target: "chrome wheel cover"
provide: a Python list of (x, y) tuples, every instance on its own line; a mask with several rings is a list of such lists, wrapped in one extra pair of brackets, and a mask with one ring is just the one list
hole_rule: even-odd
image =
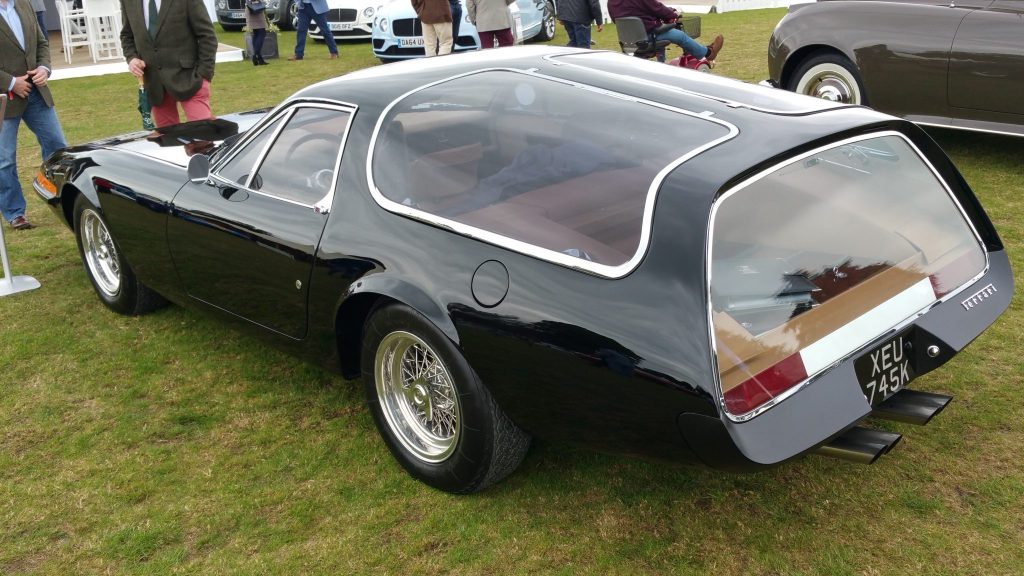
[(120, 266), (118, 254), (112, 238), (100, 216), (92, 209), (85, 209), (80, 216), (80, 228), (79, 233), (85, 262), (96, 285), (103, 294), (110, 298), (114, 298), (118, 295), (121, 284)]
[(458, 396), (447, 368), (432, 348), (416, 335), (401, 330), (389, 334), (382, 340), (377, 349), (374, 368), (377, 394), (383, 415), (392, 431), (403, 446), (419, 460), (429, 463), (439, 463), (450, 457), (454, 452), (458, 442), (460, 430), (460, 406)]
[(863, 99), (856, 81), (845, 67), (832, 63), (822, 63), (811, 68), (800, 78), (795, 92), (835, 102), (845, 104), (861, 104)]

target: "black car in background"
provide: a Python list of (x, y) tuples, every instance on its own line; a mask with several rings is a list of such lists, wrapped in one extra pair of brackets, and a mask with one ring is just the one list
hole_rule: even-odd
[(752, 471), (813, 452), (869, 463), (893, 447), (900, 435), (862, 425), (867, 417), (926, 423), (950, 397), (907, 387), (953, 357), (1005, 311), (1014, 290), (1011, 269), (1000, 239), (977, 199), (943, 151), (916, 125), (863, 107), (846, 106), (606, 52), (533, 45), (374, 67), (304, 88), (275, 108), (147, 133), (123, 135), (63, 150), (46, 161), (33, 187), (76, 234), (87, 273), (102, 303), (122, 315), (148, 313), (169, 301), (229, 319), (287, 349), (363, 381), (372, 415), (391, 452), (410, 474), (436, 488), (459, 493), (483, 489), (514, 471), (535, 435), (724, 469)]

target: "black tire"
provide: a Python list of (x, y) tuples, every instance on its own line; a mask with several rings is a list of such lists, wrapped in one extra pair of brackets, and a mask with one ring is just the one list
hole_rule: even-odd
[(123, 315), (139, 315), (154, 311), (166, 305), (167, 301), (161, 296), (137, 280), (133, 271), (125, 260), (100, 211), (85, 197), (85, 196), (81, 195), (76, 199), (74, 207), (74, 228), (80, 255), (88, 277), (101, 301), (110, 309)]
[[(366, 322), (362, 345), (362, 375), (369, 407), (379, 431), (392, 454), (411, 476), (437, 489), (453, 493), (470, 493), (484, 489), (505, 478), (519, 466), (529, 448), (530, 438), (505, 415), (451, 340), (421, 314), (402, 304), (390, 304), (375, 311)], [(398, 371), (400, 378), (391, 377)]]
[(555, 13), (554, 9), (550, 1), (545, 1), (544, 6), (544, 12), (541, 30), (535, 37), (531, 39), (531, 42), (544, 42), (552, 40), (555, 35), (556, 23)]
[(830, 52), (819, 52), (800, 63), (788, 80), (786, 88), (792, 91), (841, 103), (867, 105), (868, 99), (862, 79), (856, 66), (847, 58), (841, 54)]
[(283, 31), (290, 31), (294, 30), (293, 11), (294, 0), (285, 0), (279, 7), (276, 17), (276, 23), (279, 29)]

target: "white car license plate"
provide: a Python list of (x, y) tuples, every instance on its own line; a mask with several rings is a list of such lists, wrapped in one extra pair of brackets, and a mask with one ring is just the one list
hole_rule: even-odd
[(399, 46), (424, 46), (424, 41), (422, 37), (411, 37), (409, 38), (399, 38)]
[(352, 22), (340, 23), (335, 22), (334, 23), (330, 23), (330, 27), (332, 31), (349, 31), (353, 29), (354, 25)]
[(245, 18), (245, 16), (244, 12), (240, 11), (236, 12), (231, 12), (229, 15), (230, 18), (239, 19)]
[(916, 375), (912, 361), (913, 355), (911, 351), (912, 331), (906, 330), (857, 359), (854, 365), (856, 375), (865, 396), (872, 407), (877, 405), (906, 386)]

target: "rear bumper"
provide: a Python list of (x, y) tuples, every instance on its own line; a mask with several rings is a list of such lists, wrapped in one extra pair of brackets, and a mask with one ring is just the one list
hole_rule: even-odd
[[(858, 383), (854, 368), (854, 359), (893, 336), (898, 331), (913, 325), (918, 337), (915, 345), (916, 373), (922, 375), (942, 365), (958, 353), (993, 323), (1010, 304), (1014, 288), (1012, 271), (1005, 251), (989, 252), (989, 268), (978, 280), (911, 321), (895, 328), (821, 374), (786, 400), (750, 420), (735, 422), (725, 417), (718, 419), (690, 414), (681, 414), (678, 424), (690, 447), (708, 465), (715, 468), (749, 470), (774, 465), (799, 455), (813, 451), (843, 435), (869, 416), (898, 419), (882, 412), (884, 404), (873, 410)], [(924, 352), (928, 346), (937, 346), (938, 354), (932, 358)], [(882, 449), (884, 454), (898, 438)]]

